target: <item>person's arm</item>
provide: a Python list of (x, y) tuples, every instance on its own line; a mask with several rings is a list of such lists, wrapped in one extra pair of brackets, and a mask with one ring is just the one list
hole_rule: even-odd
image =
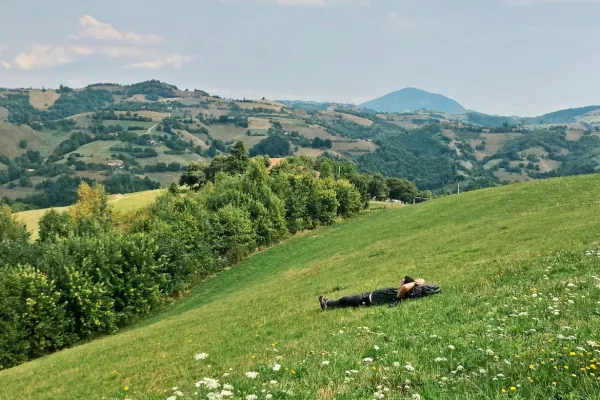
[[(398, 298), (402, 300), (406, 297), (407, 293), (408, 293), (416, 286), (421, 286), (425, 284), (425, 283), (424, 279), (418, 279), (413, 282), (406, 284), (402, 284), (400, 287), (398, 294)], [(400, 282), (403, 283), (403, 281)]]
[(403, 299), (405, 298), (406, 294), (410, 292), (416, 285), (417, 287), (417, 282), (415, 281), (401, 286), (398, 292), (398, 296), (397, 297), (402, 300)]

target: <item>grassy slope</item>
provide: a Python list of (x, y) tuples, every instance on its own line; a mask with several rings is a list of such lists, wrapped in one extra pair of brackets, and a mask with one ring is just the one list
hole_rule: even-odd
[[(597, 240), (600, 222), (597, 216), (600, 175), (533, 182), (451, 196), (420, 205), (366, 213), (357, 218), (294, 239), (249, 258), (240, 265), (204, 283), (170, 309), (126, 331), (0, 373), (0, 399), (105, 398), (165, 399), (177, 385), (188, 395), (197, 390), (192, 383), (207, 376), (235, 385), (238, 398), (260, 393), (262, 385), (279, 398), (310, 399), (343, 399), (372, 398), (378, 385), (390, 389), (385, 398), (410, 398), (414, 392), (427, 399), (460, 399), (544, 398), (576, 392), (594, 399), (600, 396), (599, 380), (578, 369), (593, 364), (591, 340), (600, 341), (600, 332), (594, 332), (599, 323), (600, 293), (589, 276), (600, 273), (600, 261), (583, 254)], [(315, 300), (320, 293), (333, 297), (396, 284), (404, 274), (424, 277), (443, 286), (443, 294), (433, 298), (405, 303), (392, 309), (386, 307), (321, 313)], [(279, 354), (283, 367), (278, 373), (268, 368)], [(244, 377), (245, 371), (260, 371), (257, 381)], [(192, 357), (199, 352), (209, 352), (208, 360), (197, 361)], [(557, 340), (557, 334), (577, 336), (577, 341)], [(345, 382), (345, 370), (360, 370)], [(370, 356), (376, 361), (365, 366), (362, 359)], [(414, 373), (403, 368), (406, 362), (416, 368)], [(561, 310), (558, 316), (547, 308), (551, 305)], [(281, 389), (291, 391), (294, 395), (281, 396)], [(206, 389), (200, 389), (200, 398), (205, 398)], [(435, 363), (436, 356), (448, 359)], [(371, 334), (358, 327), (370, 327)], [(221, 378), (226, 370), (232, 376)]]
[[(122, 195), (115, 195), (109, 197), (109, 202), (117, 212), (127, 212), (144, 207), (154, 201), (158, 195), (163, 191), (159, 189), (157, 190), (145, 191)], [(28, 231), (32, 233), (33, 237), (36, 238), (39, 225), (39, 221), (49, 209), (41, 209), (37, 210), (26, 211), (14, 214), (17, 220), (26, 224)], [(52, 209), (60, 212), (67, 211), (70, 207), (56, 207)]]

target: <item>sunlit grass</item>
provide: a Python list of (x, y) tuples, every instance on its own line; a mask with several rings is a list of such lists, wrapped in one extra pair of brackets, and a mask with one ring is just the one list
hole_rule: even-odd
[[(600, 258), (585, 252), (598, 249), (600, 232), (599, 203), (600, 176), (582, 176), (471, 192), (402, 208), (365, 213), (357, 218), (295, 238), (259, 254), (205, 282), (166, 311), (116, 335), (49, 356), (0, 373), (0, 398), (26, 399), (91, 398), (165, 399), (169, 397), (206, 398), (209, 393), (217, 393), (224, 398), (245, 398), (334, 399), (503, 399), (600, 398), (600, 382), (597, 375), (600, 337), (600, 283), (592, 277), (600, 275)], [(441, 284), (442, 294), (390, 308), (386, 307), (321, 312), (316, 298), (320, 293), (332, 298), (396, 284), (406, 274)]]

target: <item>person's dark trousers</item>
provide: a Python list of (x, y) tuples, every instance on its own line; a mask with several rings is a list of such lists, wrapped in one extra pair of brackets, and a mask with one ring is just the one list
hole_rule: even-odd
[(362, 305), (370, 305), (369, 296), (370, 293), (357, 294), (359, 295), (347, 296), (343, 297), (337, 300), (327, 300), (327, 308), (330, 309), (335, 308), (339, 308), (358, 307)]

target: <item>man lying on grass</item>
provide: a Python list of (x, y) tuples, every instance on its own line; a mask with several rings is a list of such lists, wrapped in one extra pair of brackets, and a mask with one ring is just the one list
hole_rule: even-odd
[(337, 300), (329, 300), (323, 296), (319, 296), (320, 305), (322, 310), (340, 308), (354, 307), (389, 304), (391, 308), (405, 299), (418, 298), (441, 292), (439, 286), (432, 284), (426, 284), (423, 279), (414, 279), (406, 275), (403, 280), (401, 280), (398, 288), (393, 287), (380, 289), (374, 291), (356, 295), (343, 297)]

